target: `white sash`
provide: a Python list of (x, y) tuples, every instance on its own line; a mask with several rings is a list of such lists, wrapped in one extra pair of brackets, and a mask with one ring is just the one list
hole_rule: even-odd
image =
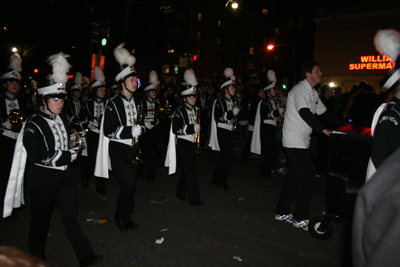
[[(217, 129), (217, 125), (215, 120), (214, 113), (216, 102), (215, 102), (213, 106), (212, 112), (211, 125), (211, 130), (209, 146), (213, 149), (211, 150), (220, 151), (219, 143), (218, 142)], [(217, 99), (216, 101), (218, 101)]]
[(94, 175), (97, 177), (104, 178), (109, 178), (109, 170), (111, 170), (111, 163), (109, 159), (109, 143), (110, 141), (108, 137), (104, 136), (103, 126), (104, 124), (104, 118), (105, 116), (102, 117), (101, 125), (100, 129), (99, 142), (96, 158), (96, 162)]
[(168, 147), (165, 161), (164, 165), (165, 167), (169, 167), (169, 175), (174, 174), (176, 171), (176, 135), (173, 133), (172, 128), (172, 120), (171, 122), (170, 133)]
[(24, 123), (16, 142), (13, 159), (12, 166), (4, 200), (3, 218), (10, 216), (12, 213), (13, 208), (20, 208), (21, 204), (25, 204), (24, 198), (23, 185), (25, 168), (26, 164), (27, 154), (26, 150), (23, 145), (23, 135), (26, 123)]
[(258, 105), (257, 108), (255, 120), (254, 124), (254, 128), (252, 136), (251, 145), (251, 152), (256, 154), (261, 155), (261, 135), (260, 137), (261, 119), (260, 109), (262, 101), (263, 100), (261, 100)]

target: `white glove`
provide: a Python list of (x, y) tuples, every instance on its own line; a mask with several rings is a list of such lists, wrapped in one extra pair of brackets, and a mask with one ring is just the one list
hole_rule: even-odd
[(71, 162), (75, 161), (77, 159), (77, 155), (76, 150), (72, 149), (69, 150), (69, 151), (71, 154)]
[(281, 114), (285, 112), (285, 108), (279, 108), (279, 113)]
[(99, 128), (99, 124), (97, 120), (95, 118), (94, 120), (89, 122), (89, 126), (93, 127), (94, 128)]
[(200, 128), (199, 124), (194, 124), (194, 129), (195, 133), (198, 133), (200, 131), (201, 127)]
[(135, 138), (139, 137), (141, 135), (142, 131), (141, 127), (137, 125), (138, 126), (133, 126), (132, 129), (132, 136)]
[(240, 108), (236, 107), (235, 108), (234, 107), (232, 111), (234, 115), (234, 116), (238, 115), (240, 111)]
[(8, 129), (11, 129), (12, 127), (12, 126), (8, 119), (3, 123), (2, 122), (2, 126)]

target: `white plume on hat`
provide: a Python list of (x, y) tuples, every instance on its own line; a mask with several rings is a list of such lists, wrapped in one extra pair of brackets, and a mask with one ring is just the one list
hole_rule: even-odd
[(152, 70), (149, 75), (149, 82), (155, 86), (156, 86), (160, 83), (158, 79), (158, 76), (156, 71)]
[(10, 63), (8, 67), (10, 69), (12, 69), (18, 72), (20, 72), (22, 71), (21, 64), (22, 61), (20, 56), (18, 55), (20, 54), (15, 53), (10, 59)]
[(94, 69), (94, 80), (103, 82), (105, 81), (105, 77), (103, 73), (103, 72), (99, 66), (95, 66)]
[(276, 83), (277, 79), (276, 78), (275, 72), (272, 70), (268, 70), (267, 75), (268, 79), (270, 83)]
[(197, 84), (197, 82), (194, 71), (191, 69), (187, 69), (184, 74), (184, 79), (186, 82), (188, 86), (195, 87)]
[(126, 65), (134, 65), (136, 62), (136, 58), (128, 52), (128, 50), (124, 48), (124, 43), (122, 43), (114, 49), (114, 53), (115, 59), (118, 61), (121, 66)]
[(391, 58), (394, 63), (397, 59), (400, 53), (400, 33), (397, 31), (393, 29), (388, 29), (390, 30), (379, 30), (375, 36), (374, 41), (374, 43), (376, 47), (376, 49), (380, 54), (385, 55)]
[(71, 66), (67, 60), (66, 58), (70, 57), (69, 56), (61, 52), (60, 53), (50, 56), (48, 60), (49, 64), (52, 65), (53, 73), (50, 77), (54, 82), (59, 83), (66, 83), (68, 80), (67, 72), (68, 73)]
[(80, 72), (76, 72), (74, 79), (74, 83), (77, 85), (81, 85), (82, 79), (82, 74)]
[(88, 86), (90, 82), (88, 77), (84, 77), (82, 78), (84, 86), (86, 86), (84, 85)]
[(224, 71), (224, 75), (228, 80), (229, 78), (233, 81), (235, 81), (236, 78), (235, 78), (233, 69), (231, 68), (226, 68)]

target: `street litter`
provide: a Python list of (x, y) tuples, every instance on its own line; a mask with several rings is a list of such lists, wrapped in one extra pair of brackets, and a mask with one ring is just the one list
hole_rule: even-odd
[(92, 224), (103, 224), (107, 221), (104, 219), (103, 220), (103, 215), (98, 215), (93, 212), (89, 212), (87, 219), (86, 217), (86, 222)]
[(148, 254), (142, 254), (144, 255), (133, 256), (132, 255), (131, 260), (133, 260), (145, 262), (148, 260)]
[(233, 258), (241, 262), (243, 260), (238, 256), (234, 256)]
[(160, 204), (164, 204), (170, 202), (171, 202), (171, 198), (167, 195), (163, 196), (161, 196), (156, 198), (155, 200), (151, 200), (151, 203)]
[(155, 243), (158, 244), (162, 244), (164, 242), (164, 238), (162, 236), (159, 240), (158, 238)]

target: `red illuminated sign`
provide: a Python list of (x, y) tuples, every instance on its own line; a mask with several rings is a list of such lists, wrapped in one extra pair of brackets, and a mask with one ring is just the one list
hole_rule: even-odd
[(392, 69), (395, 65), (395, 64), (390, 57), (378, 55), (379, 56), (361, 56), (360, 59), (361, 63), (350, 63), (349, 66), (349, 70), (375, 70), (388, 69)]

